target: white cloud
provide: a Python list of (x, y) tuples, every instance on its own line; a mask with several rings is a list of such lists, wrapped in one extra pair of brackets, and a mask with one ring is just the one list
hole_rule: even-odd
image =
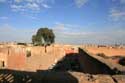
[(0, 26), (0, 41), (11, 41), (24, 42), (31, 42), (31, 38), (33, 34), (34, 32), (35, 34), (35, 29), (27, 28), (16, 28), (8, 24), (4, 24)]
[[(7, 3), (8, 3), (8, 5), (11, 9), (12, 11), (16, 11), (17, 13), (17, 11), (21, 13), (29, 13), (27, 12), (34, 13), (38, 13), (43, 9), (47, 8), (51, 8), (50, 4), (49, 6), (48, 4), (48, 0), (9, 0), (11, 1), (4, 0), (0, 0), (0, 2)], [(52, 3), (51, 0), (50, 3)]]
[(0, 2), (6, 2), (6, 0), (0, 0)]
[(110, 16), (112, 20), (117, 21), (125, 20), (125, 11), (120, 10), (116, 9), (111, 9), (110, 11), (110, 15), (108, 16)]
[(46, 0), (13, 0), (18, 3), (24, 2), (31, 3), (37, 2), (35, 3), (40, 3)]
[(40, 8), (38, 4), (34, 3), (28, 3), (24, 5), (17, 5), (15, 4), (11, 5), (12, 10), (15, 11), (29, 11), (27, 10), (36, 11), (40, 11)]
[[(81, 27), (81, 29), (79, 29), (76, 27), (73, 28), (66, 25), (70, 25), (72, 24), (67, 24), (59, 23), (61, 24), (57, 24), (51, 29), (53, 29), (56, 37), (56, 43), (64, 43), (75, 44), (92, 43), (96, 43), (101, 44), (99, 43), (105, 44), (105, 43), (109, 44), (114, 43), (124, 43), (125, 41), (124, 37), (125, 35), (125, 29), (117, 27), (118, 28), (113, 28), (109, 30), (109, 29), (103, 31), (97, 32), (99, 31), (94, 32), (90, 31), (90, 32), (85, 30), (84, 27)], [(0, 26), (0, 41), (10, 41), (27, 42), (31, 42), (31, 38), (33, 34), (35, 34), (38, 29), (34, 28), (17, 28), (12, 26), (8, 24), (5, 24)], [(74, 29), (76, 30), (71, 30)]]
[(19, 3), (23, 1), (24, 0), (13, 0), (17, 3)]
[(18, 5), (14, 4), (10, 6), (13, 11), (25, 11), (25, 6), (21, 5)]
[(50, 6), (46, 4), (42, 4), (43, 7), (46, 8), (52, 8)]
[(28, 2), (34, 2), (34, 0), (25, 0)]
[(109, 15), (111, 20), (116, 21), (120, 21), (118, 22), (125, 20), (125, 0), (112, 0), (113, 3), (112, 4), (111, 8), (109, 10)]
[[(84, 25), (83, 27), (79, 27), (79, 28), (75, 25), (70, 26), (72, 25), (70, 24), (56, 23), (56, 24), (53, 28), (54, 32), (56, 35), (56, 42), (59, 43), (63, 43), (76, 44), (91, 43), (96, 43), (101, 44), (99, 43), (105, 44), (109, 44), (118, 42), (119, 43), (124, 43), (125, 41), (125, 39), (123, 39), (125, 35), (125, 29), (119, 29), (119, 27), (114, 29), (113, 27), (112, 30), (110, 26), (110, 28), (103, 31), (91, 31), (85, 30), (85, 29)], [(77, 27), (72, 27), (75, 26)]]
[(5, 20), (9, 19), (8, 18), (7, 16), (1, 16), (0, 19)]
[(86, 4), (88, 1), (89, 0), (74, 0), (77, 7), (79, 7), (79, 8)]
[(8, 25), (10, 24), (5, 24), (1, 26), (0, 29), (1, 33), (5, 33), (10, 31), (13, 30), (11, 26)]
[(121, 4), (125, 4), (125, 0), (112, 0), (112, 2), (116, 2)]
[(125, 0), (120, 0), (121, 5), (122, 4), (125, 4)]
[(40, 8), (38, 4), (34, 3), (29, 3), (24, 7), (27, 8), (34, 10), (40, 10)]
[(55, 23), (54, 30), (58, 32), (58, 31), (61, 32), (59, 31), (64, 31), (68, 30), (68, 27), (65, 27), (65, 24), (61, 23)]
[(35, 20), (39, 20), (37, 17), (33, 16), (28, 16), (29, 18)]

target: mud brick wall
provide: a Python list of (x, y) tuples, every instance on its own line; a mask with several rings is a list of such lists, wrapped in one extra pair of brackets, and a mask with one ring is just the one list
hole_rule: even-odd
[(26, 52), (24, 48), (18, 47), (8, 47), (4, 46), (6, 47), (1, 47), (0, 50), (0, 61), (4, 61), (5, 65), (5, 68), (12, 69), (17, 69), (21, 70), (25, 68), (26, 62)]
[(79, 59), (81, 67), (84, 73), (97, 74), (114, 74), (114, 71), (111, 70), (110, 67), (109, 67), (105, 64), (98, 60), (89, 55), (88, 53), (83, 50), (84, 49), (79, 48), (79, 57), (80, 55)]
[(8, 62), (7, 60), (8, 68), (10, 69), (20, 69), (21, 70), (25, 68), (26, 62), (26, 54), (23, 48), (16, 48), (18, 49), (13, 48), (9, 50), (9, 55), (7, 57)]

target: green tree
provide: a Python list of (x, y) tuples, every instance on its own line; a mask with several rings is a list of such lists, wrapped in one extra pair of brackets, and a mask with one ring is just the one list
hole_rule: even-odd
[(44, 28), (40, 28), (40, 30), (39, 28), (37, 32), (35, 36), (34, 34), (32, 37), (32, 43), (35, 45), (41, 45), (46, 46), (51, 44), (55, 42), (55, 36), (52, 29)]

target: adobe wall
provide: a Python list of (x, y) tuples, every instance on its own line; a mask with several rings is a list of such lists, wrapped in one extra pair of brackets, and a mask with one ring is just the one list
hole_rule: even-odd
[(79, 59), (81, 67), (84, 73), (95, 74), (114, 74), (115, 72), (106, 64), (95, 58), (90, 55), (84, 50), (79, 48)]
[(117, 48), (103, 47), (82, 47), (84, 48), (89, 51), (89, 52), (93, 54), (104, 53), (105, 55), (110, 57), (111, 56), (116, 56), (120, 55), (121, 56), (125, 56), (125, 48)]
[[(15, 46), (17, 45), (10, 47), (8, 49), (8, 45), (7, 47), (1, 47), (0, 49), (0, 53), (4, 53), (5, 54), (1, 54), (2, 56), (2, 57), (0, 56), (0, 59), (4, 59), (6, 63), (7, 68), (12, 69), (26, 70), (30, 71), (28, 70), (34, 71), (38, 69), (45, 70), (51, 67), (57, 63), (57, 61), (58, 61), (64, 57), (68, 54), (72, 53), (76, 53), (80, 54), (79, 59), (81, 66), (82, 67), (84, 72), (97, 73), (97, 71), (102, 70), (99, 72), (104, 72), (105, 69), (103, 69), (103, 65), (106, 65), (102, 63), (104, 62), (101, 62), (101, 60), (97, 60), (97, 59), (88, 54), (82, 53), (78, 53), (77, 51), (79, 50), (74, 49), (74, 50), (71, 48), (76, 48), (76, 46), (66, 45), (61, 45), (47, 46), (47, 53), (45, 53), (45, 48), (40, 46), (31, 46), (27, 47), (17, 46), (19, 45)], [(31, 52), (31, 57), (26, 57), (26, 50), (30, 50)]]
[[(6, 68), (7, 68), (8, 64), (7, 63), (7, 58), (8, 52), (8, 48), (1, 46), (0, 47), (0, 62), (1, 68)], [(4, 64), (4, 67), (3, 66)]]
[(8, 62), (7, 60), (8, 66), (8, 68), (11, 69), (23, 70), (25, 68), (26, 62), (26, 54), (23, 48), (17, 48), (15, 49), (16, 48), (8, 50), (10, 51), (9, 56), (7, 56)]
[(30, 49), (31, 51), (31, 57), (27, 57), (27, 62), (26, 63), (27, 67), (26, 65), (26, 70), (35, 71), (38, 69), (45, 70), (49, 68), (49, 66), (50, 68), (52, 64), (54, 64), (60, 59), (64, 56), (65, 56), (65, 54), (63, 48), (62, 46), (62, 48), (57, 46), (52, 47), (54, 46), (47, 46), (47, 51), (45, 54), (45, 48), (43, 47), (35, 46), (33, 47), (29, 47), (25, 49)]
[[(0, 68), (5, 68), (7, 67), (7, 55), (3, 53), (0, 53)], [(4, 66), (5, 67), (3, 67), (3, 66)]]
[(55, 71), (76, 71), (85, 73), (94, 74), (113, 74), (115, 73), (112, 69), (111, 70), (109, 66), (97, 59), (88, 54), (85, 50), (79, 48), (79, 52), (78, 53), (74, 53), (74, 52), (66, 54), (62, 59), (58, 61), (56, 65), (50, 70)]
[(8, 47), (4, 46), (6, 47), (1, 47), (0, 50), (0, 60), (4, 60), (5, 64), (5, 68), (10, 69), (14, 69), (23, 70), (25, 68), (26, 60), (26, 53), (24, 48), (20, 47), (10, 47), (6, 46)]

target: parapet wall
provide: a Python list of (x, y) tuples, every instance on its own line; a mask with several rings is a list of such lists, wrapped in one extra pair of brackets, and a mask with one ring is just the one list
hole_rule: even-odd
[(79, 47), (79, 52), (77, 53), (69, 53), (64, 56), (61, 60), (56, 63), (58, 64), (54, 64), (56, 65), (50, 70), (55, 71), (75, 71), (84, 73), (95, 74), (111, 74), (109, 75), (115, 74), (115, 71), (111, 69), (108, 65), (95, 58), (90, 55), (84, 50), (80, 48)]
[(114, 70), (109, 69), (111, 68), (107, 66), (109, 65), (107, 65), (104, 63), (103, 63), (90, 55), (84, 50), (79, 48), (80, 59), (79, 57), (80, 61), (80, 63), (84, 73), (97, 74), (112, 74), (116, 73), (112, 71)]
[[(101, 62), (102, 63), (107, 65), (110, 69), (115, 70), (115, 72), (120, 73), (120, 72), (124, 74), (125, 74), (125, 66), (123, 66), (116, 62), (112, 62), (114, 61), (110, 60), (110, 57), (108, 60), (107, 56), (98, 56), (92, 53), (90, 53), (87, 49), (86, 52), (88, 54), (90, 54), (88, 55), (95, 59)], [(120, 57), (120, 56), (119, 55), (119, 57)], [(105, 59), (105, 57), (106, 57), (106, 58)]]

